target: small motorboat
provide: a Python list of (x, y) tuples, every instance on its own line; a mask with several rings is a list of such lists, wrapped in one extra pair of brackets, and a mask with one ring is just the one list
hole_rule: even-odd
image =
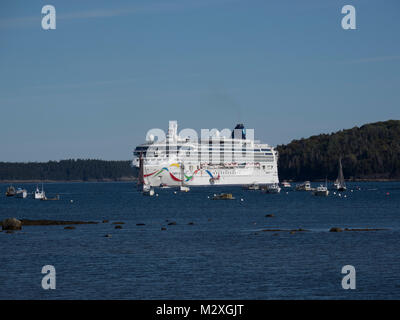
[(315, 189), (312, 193), (314, 194), (312, 195), (319, 196), (327, 196), (329, 195), (329, 191), (327, 187), (322, 185), (321, 185)]
[(304, 183), (296, 185), (296, 191), (312, 191), (311, 185), (310, 181), (305, 181)]
[(47, 198), (46, 196), (43, 198), (39, 200), (46, 201), (56, 201), (60, 200), (60, 199), (59, 195), (55, 195), (57, 196), (53, 198)]
[(183, 192), (189, 192), (190, 190), (191, 189), (187, 186), (185, 186), (181, 185), (180, 187), (180, 191)]
[(216, 200), (233, 200), (235, 199), (231, 193), (223, 193), (219, 194), (214, 194), (213, 198), (211, 199)]
[(16, 194), (16, 190), (13, 186), (9, 186), (6, 191), (6, 193), (5, 193), (7, 197), (15, 196)]
[(27, 198), (28, 194), (27, 190), (26, 189), (18, 188), (16, 192), (16, 197), (19, 198)]
[(248, 190), (259, 190), (260, 188), (260, 186), (258, 184), (254, 183), (249, 185), (245, 185), (244, 184), (243, 189)]
[(143, 187), (143, 195), (152, 196), (155, 194), (154, 189), (150, 186), (146, 184), (144, 184)]
[(291, 184), (289, 182), (285, 181), (284, 180), (281, 184), (283, 188), (291, 188)]
[(274, 194), (280, 193), (281, 189), (278, 184), (270, 184), (266, 186), (262, 189), (265, 193)]

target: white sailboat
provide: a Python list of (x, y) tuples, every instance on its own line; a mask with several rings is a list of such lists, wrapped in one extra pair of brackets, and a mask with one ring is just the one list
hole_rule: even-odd
[(346, 186), (345, 182), (342, 168), (341, 157), (339, 159), (339, 165), (338, 176), (334, 183), (334, 189), (336, 189), (338, 191), (344, 191), (347, 189)]
[(181, 180), (180, 191), (183, 192), (189, 192), (190, 190), (190, 189), (187, 185), (186, 187), (184, 180), (185, 182), (184, 166), (184, 164), (182, 163), (180, 164), (181, 170)]
[(46, 199), (46, 196), (44, 191), (43, 184), (42, 185), (42, 190), (40, 191), (37, 185), (35, 192), (34, 193), (34, 199), (39, 200)]
[(140, 156), (139, 177), (138, 178), (138, 186), (142, 185), (142, 191), (143, 195), (152, 196), (155, 194), (154, 190), (147, 182), (146, 184), (145, 177), (143, 163), (143, 158), (141, 154)]

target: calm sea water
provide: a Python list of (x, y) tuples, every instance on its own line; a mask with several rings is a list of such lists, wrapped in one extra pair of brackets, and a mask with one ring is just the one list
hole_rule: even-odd
[[(133, 183), (58, 183), (44, 185), (48, 196), (60, 195), (62, 200), (44, 202), (31, 199), (6, 198), (4, 194), (7, 186), (0, 184), (0, 220), (10, 217), (33, 219), (48, 219), (98, 221), (98, 225), (77, 225), (75, 230), (65, 230), (63, 226), (27, 226), (11, 235), (0, 231), (0, 299), (400, 299), (400, 183), (365, 183), (349, 184), (349, 189), (360, 186), (361, 190), (348, 191), (341, 197), (333, 194), (326, 198), (313, 196), (309, 193), (289, 191), (274, 195), (242, 190), (238, 187), (193, 188), (189, 193), (174, 193), (172, 189), (157, 190), (159, 197), (146, 197), (136, 190)], [(54, 265), (57, 275), (56, 290), (43, 290), (41, 286), (43, 265)], [(345, 265), (353, 265), (356, 269), (356, 290), (343, 290), (341, 268)], [(380, 231), (328, 233), (331, 227), (368, 228), (386, 228)], [(214, 201), (210, 199), (213, 193), (232, 192), (237, 200), (231, 201)], [(311, 231), (292, 234), (288, 232), (261, 232), (266, 228), (292, 229), (303, 228)], [(123, 229), (115, 229), (112, 222), (124, 221)], [(20, 185), (33, 192), (35, 184)], [(168, 221), (175, 221), (177, 225), (168, 225)], [(273, 218), (266, 218), (266, 214), (274, 214)], [(100, 223), (107, 218), (110, 223)]]

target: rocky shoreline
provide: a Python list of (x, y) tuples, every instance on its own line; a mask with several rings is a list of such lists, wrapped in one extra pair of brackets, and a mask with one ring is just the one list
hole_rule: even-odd
[(36, 220), (24, 219), (19, 220), (21, 221), (22, 226), (41, 226), (60, 225), (72, 225), (91, 224), (98, 224), (98, 222), (88, 221), (74, 221), (54, 220)]
[(62, 225), (66, 225), (71, 226), (71, 225), (94, 224), (98, 224), (98, 222), (88, 221), (76, 221), (54, 220), (40, 220), (22, 219), (20, 220), (16, 218), (8, 218), (6, 219), (5, 219), (1, 222), (2, 230), (9, 231), (21, 230), (23, 225), (24, 226), (45, 226)]
[[(57, 220), (48, 220), (44, 219), (36, 220), (26, 219), (8, 218), (1, 221), (2, 230), (11, 233), (17, 230), (22, 230), (22, 226), (61, 226), (59, 225), (67, 226), (63, 229), (71, 230), (75, 229), (74, 225), (92, 224), (98, 224), (101, 222), (93, 221), (79, 221)], [(386, 228), (350, 228), (332, 227), (325, 232), (352, 232), (373, 231), (377, 231), (390, 230)], [(288, 233), (293, 234), (300, 232), (312, 232), (311, 230), (307, 230), (302, 228), (294, 229), (289, 229), (272, 228), (268, 229), (262, 229), (255, 233), (262, 232), (274, 232), (275, 234), (278, 232), (284, 232)], [(121, 221), (111, 222), (115, 229), (122, 229), (122, 227), (126, 223)], [(166, 220), (167, 225), (170, 226), (177, 225), (177, 222), (173, 221)], [(136, 226), (144, 226), (147, 224), (141, 223), (136, 223)], [(168, 230), (164, 225), (160, 230)], [(108, 223), (110, 220), (103, 220), (102, 223)], [(190, 222), (186, 225), (194, 225), (194, 222)], [(273, 215), (266, 215), (269, 217), (273, 217)], [(208, 220), (209, 223), (212, 220)]]

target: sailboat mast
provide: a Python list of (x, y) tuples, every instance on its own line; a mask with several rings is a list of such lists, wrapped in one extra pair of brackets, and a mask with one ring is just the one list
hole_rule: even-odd
[(138, 185), (143, 185), (144, 183), (144, 176), (143, 159), (143, 155), (144, 154), (140, 153), (139, 162), (139, 172), (138, 181)]
[(184, 177), (185, 179), (184, 172), (184, 165), (182, 162), (180, 166), (181, 168), (181, 185), (184, 186)]
[(343, 172), (342, 168), (341, 157), (339, 160), (339, 172), (338, 179), (341, 184), (343, 184), (344, 180)]

